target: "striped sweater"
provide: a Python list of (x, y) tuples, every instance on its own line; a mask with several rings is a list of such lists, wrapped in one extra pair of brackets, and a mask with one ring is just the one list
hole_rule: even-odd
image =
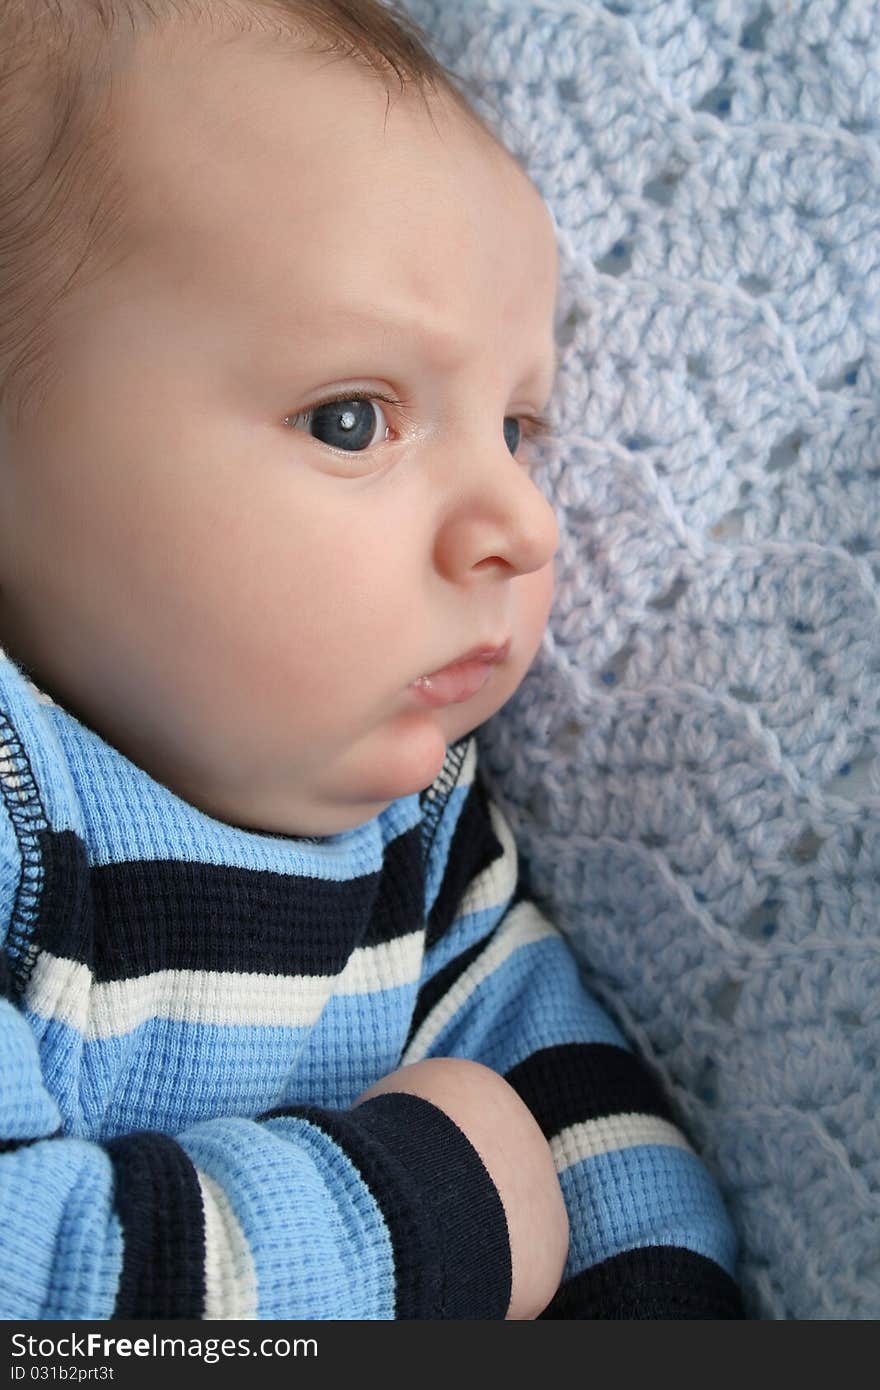
[(436, 783), (353, 830), (313, 840), (247, 831), (215, 820), (183, 801), (28, 683), (19, 668), (0, 656), (0, 963), (0, 1316), (10, 1319), (203, 1318), (503, 1318), (510, 1292), (510, 1256), (503, 1206), (475, 1150), (446, 1115), (421, 1098), (391, 1093), (350, 1108), (362, 1089), (401, 1065), (434, 1055), (476, 1059), (505, 1076), (536, 1117), (551, 1146), (570, 1220), (570, 1251), (564, 1279), (544, 1317), (707, 1318), (742, 1316), (733, 1274), (734, 1240), (715, 1186), (673, 1122), (662, 1093), (584, 986), (563, 939), (523, 892), (510, 830), (478, 781), (473, 737), (452, 746)]

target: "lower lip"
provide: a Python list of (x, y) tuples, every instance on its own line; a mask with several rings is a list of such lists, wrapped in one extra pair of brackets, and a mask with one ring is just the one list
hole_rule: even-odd
[(427, 706), (433, 708), (462, 703), (472, 698), (484, 688), (504, 654), (500, 653), (492, 658), (480, 658), (454, 663), (412, 683), (410, 688), (421, 702)]

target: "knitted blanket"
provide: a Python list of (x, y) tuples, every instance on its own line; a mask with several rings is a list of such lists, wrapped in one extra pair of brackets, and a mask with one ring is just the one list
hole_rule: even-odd
[(480, 91), (482, 112), (528, 171), (556, 218), (562, 266), (557, 334), (563, 357), (554, 407), (559, 439), (548, 448), (541, 478), (562, 525), (556, 601), (546, 642), (526, 683), (482, 734), (483, 756), (530, 867), (533, 891), (573, 940), (590, 983), (659, 1072), (691, 1136), (718, 1177), (742, 1239), (741, 1277), (752, 1317), (779, 1319), (880, 1317), (880, 603), (880, 6), (867, 0), (429, 0), (404, 0), (443, 61)]

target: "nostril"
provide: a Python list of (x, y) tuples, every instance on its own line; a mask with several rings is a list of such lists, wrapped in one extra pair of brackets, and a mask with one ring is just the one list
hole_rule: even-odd
[(500, 566), (506, 569), (513, 569), (514, 567), (510, 562), (501, 556), (494, 555), (485, 558), (473, 565), (473, 572), (482, 572), (486, 570), (492, 570)]

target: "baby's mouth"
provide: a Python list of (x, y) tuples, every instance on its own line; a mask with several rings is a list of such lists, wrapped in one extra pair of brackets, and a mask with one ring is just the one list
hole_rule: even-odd
[(433, 708), (466, 702), (480, 692), (492, 677), (495, 667), (505, 660), (510, 651), (510, 640), (499, 646), (478, 648), (435, 672), (420, 677), (411, 683), (410, 688), (421, 703)]

